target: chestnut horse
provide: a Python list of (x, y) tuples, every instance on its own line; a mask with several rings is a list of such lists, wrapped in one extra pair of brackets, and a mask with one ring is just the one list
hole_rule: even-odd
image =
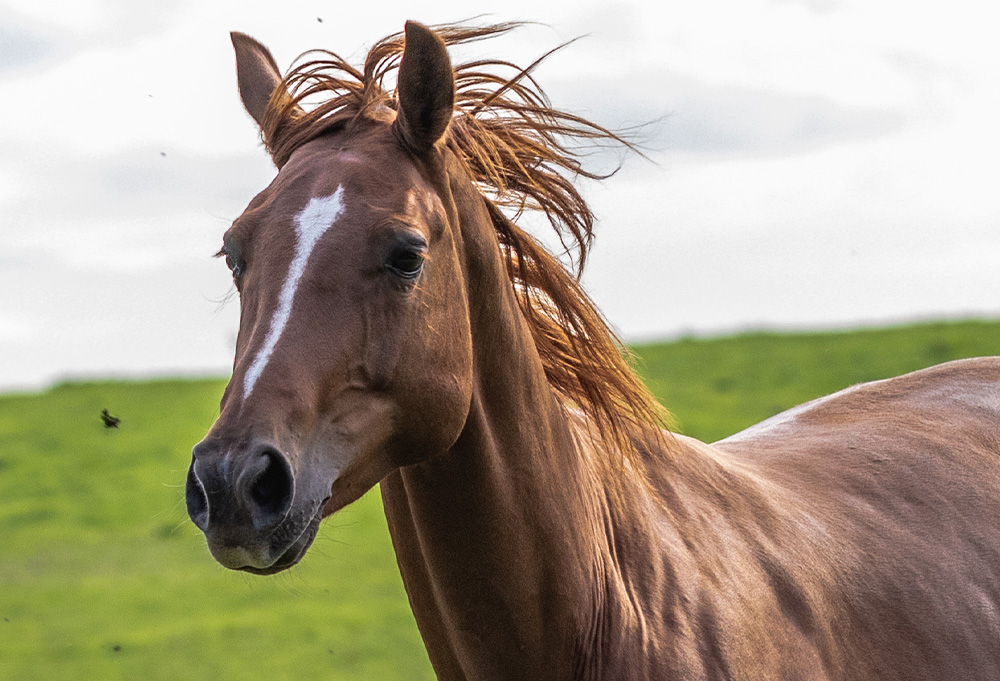
[(222, 566), (258, 574), (273, 574), (298, 563), (323, 519), (379, 483), (403, 582), (432, 663), (440, 679), (1000, 680), (1000, 358), (967, 360), (852, 388), (794, 409), (711, 446), (662, 429), (663, 414), (628, 366), (617, 341), (567, 269), (513, 222), (522, 209), (539, 209), (584, 260), (593, 218), (570, 178), (587, 172), (566, 140), (617, 140), (605, 129), (550, 107), (530, 73), (499, 61), (451, 66), (447, 46), (501, 33), (511, 26), (426, 28), (409, 22), (404, 32), (375, 44), (360, 70), (328, 52), (301, 64), (283, 79), (265, 46), (234, 33), (240, 95), (279, 171), (225, 234), (223, 251), (241, 297), (241, 318), (232, 379), (222, 397), (220, 418), (194, 450), (186, 488), (188, 512)]

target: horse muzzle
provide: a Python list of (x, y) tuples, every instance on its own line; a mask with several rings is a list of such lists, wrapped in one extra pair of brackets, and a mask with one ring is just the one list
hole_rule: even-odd
[(297, 485), (290, 459), (271, 443), (257, 440), (244, 447), (233, 447), (218, 439), (210, 437), (195, 446), (186, 482), (186, 505), (191, 520), (205, 534), (209, 549), (215, 559), (227, 568), (259, 574), (272, 574), (292, 566), (300, 560), (314, 539), (322, 516), (322, 508), (329, 494), (328, 485), (325, 494), (309, 495), (303, 485)]

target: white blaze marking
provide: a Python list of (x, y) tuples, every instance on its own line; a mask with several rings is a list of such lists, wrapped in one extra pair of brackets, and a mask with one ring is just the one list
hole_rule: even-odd
[(276, 345), (282, 334), (289, 319), (296, 290), (311, 254), (320, 237), (337, 221), (343, 211), (343, 188), (339, 186), (333, 195), (326, 197), (313, 197), (295, 218), (295, 227), (297, 239), (294, 256), (290, 264), (287, 276), (279, 295), (277, 308), (271, 320), (271, 324), (265, 340), (244, 377), (244, 399), (249, 397), (256, 383), (267, 364)]

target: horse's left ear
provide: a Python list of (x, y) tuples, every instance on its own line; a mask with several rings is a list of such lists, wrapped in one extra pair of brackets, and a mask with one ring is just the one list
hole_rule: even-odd
[(421, 154), (429, 150), (444, 134), (453, 115), (455, 96), (454, 74), (444, 41), (430, 29), (421, 24), (410, 21), (405, 24), (405, 46), (399, 71), (397, 87), (399, 103), (397, 116), (394, 127), (406, 146), (416, 153)]

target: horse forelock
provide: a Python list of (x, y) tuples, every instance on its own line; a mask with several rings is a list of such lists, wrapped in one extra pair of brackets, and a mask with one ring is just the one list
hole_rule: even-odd
[[(638, 431), (660, 437), (660, 429), (670, 418), (631, 368), (627, 351), (578, 283), (593, 236), (594, 215), (574, 183), (575, 178), (604, 179), (609, 175), (584, 168), (577, 143), (632, 145), (617, 134), (583, 118), (553, 108), (531, 72), (551, 51), (525, 69), (502, 60), (477, 60), (455, 66), (456, 108), (446, 136), (446, 146), (461, 162), (485, 198), (520, 308), (529, 326), (550, 383), (570, 403), (577, 405), (592, 418), (600, 435), (625, 456), (637, 460), (634, 443)], [(312, 140), (335, 131), (342, 131), (359, 121), (391, 121), (399, 104), (393, 88), (404, 48), (404, 34), (398, 33), (379, 40), (369, 51), (360, 69), (333, 52), (306, 52), (286, 76), (270, 100), (262, 129), (262, 138), (276, 165), (281, 168), (298, 148)], [(542, 211), (577, 265), (575, 274), (507, 216), (530, 210)], [(433, 28), (449, 47), (504, 34), (520, 24), (504, 23), (487, 26), (447, 25)]]

